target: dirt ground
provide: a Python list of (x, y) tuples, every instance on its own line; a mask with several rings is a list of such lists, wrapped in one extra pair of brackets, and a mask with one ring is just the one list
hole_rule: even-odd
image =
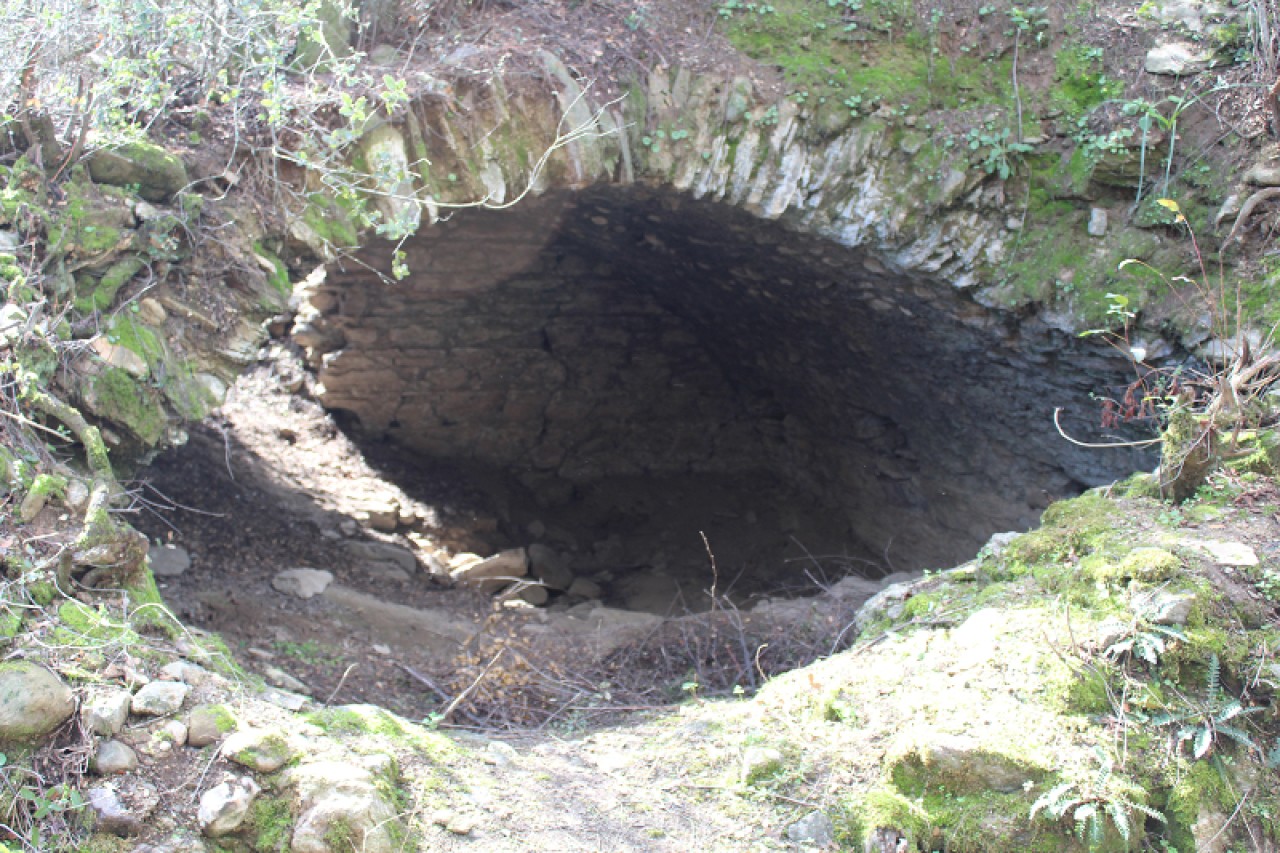
[[(513, 669), (473, 696), (501, 703), (500, 688), (553, 682), (566, 707), (633, 703), (638, 695), (601, 698), (594, 684), (623, 669), (646, 703), (679, 697), (662, 694), (663, 681), (680, 683), (687, 669), (725, 670), (723, 688), (755, 681), (757, 670), (780, 671), (819, 654), (850, 617), (855, 604), (821, 597), (822, 589), (855, 570), (874, 579), (888, 573), (884, 567), (844, 551), (820, 548), (821, 512), (779, 498), (781, 485), (763, 480), (698, 478), (676, 483), (614, 482), (585, 489), (568, 509), (548, 508), (495, 473), (403, 457), (390, 447), (357, 445), (315, 402), (289, 391), (300, 370), (291, 352), (278, 344), (236, 383), (219, 415), (191, 429), (187, 445), (165, 452), (137, 474), (132, 521), (156, 546), (177, 546), (190, 556), (190, 569), (156, 578), (161, 594), (183, 623), (221, 633), (242, 663), (277, 685), (304, 689), (319, 701), (376, 703), (416, 720), (438, 711), (482, 673), (498, 650), (509, 645)], [(511, 609), (489, 595), (440, 583), (427, 567), (458, 552), (492, 553), (536, 540), (554, 544), (599, 591), (595, 601), (554, 591), (547, 607)], [(273, 589), (272, 578), (282, 570), (303, 567), (332, 572), (333, 584), (322, 594), (306, 600)], [(744, 623), (775, 641), (767, 659), (748, 665), (748, 653), (734, 653), (731, 665), (712, 638), (734, 630), (744, 649)], [(564, 628), (592, 614), (610, 612), (612, 637), (597, 658), (585, 659), (580, 636)], [(412, 573), (398, 572), (360, 557), (361, 542), (391, 545), (418, 558)], [(392, 502), (415, 521), (391, 533), (375, 530), (367, 514)], [(799, 622), (813, 629), (813, 645), (797, 646)], [(817, 596), (814, 607), (786, 602), (797, 597)], [(783, 602), (743, 613), (768, 598)], [(546, 719), (530, 709), (523, 722)]]

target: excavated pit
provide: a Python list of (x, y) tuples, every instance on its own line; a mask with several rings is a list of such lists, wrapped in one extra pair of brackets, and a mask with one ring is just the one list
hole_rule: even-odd
[(462, 210), (400, 246), (411, 274), (397, 284), (386, 281), (397, 248), (379, 241), (311, 288), (293, 332), (317, 372), (316, 398), (341, 418), (392, 481), (432, 459), (468, 465), (496, 521), (482, 544), (494, 549), (548, 541), (612, 604), (663, 613), (681, 600), (689, 607), (712, 580), (710, 549), (721, 584), (744, 594), (799, 588), (815, 575), (856, 570), (870, 575), (951, 565), (968, 557), (995, 531), (1031, 528), (1048, 502), (1131, 471), (1146, 461), (1132, 452), (1080, 449), (1061, 439), (1052, 421), (1054, 407), (1064, 407), (1063, 425), (1087, 437), (1097, 416), (1088, 395), (1117, 382), (1124, 364), (1098, 346), (1055, 331), (1036, 319), (988, 310), (946, 283), (730, 207), (640, 187), (614, 187), (529, 199), (506, 211)]

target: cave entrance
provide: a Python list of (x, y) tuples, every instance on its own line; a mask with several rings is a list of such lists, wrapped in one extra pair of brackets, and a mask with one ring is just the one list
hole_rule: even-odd
[[(1066, 423), (1087, 434), (1088, 394), (1114, 379), (1119, 365), (1089, 346), (1042, 324), (981, 307), (949, 283), (895, 271), (885, 260), (723, 205), (632, 185), (550, 194), (502, 211), (462, 210), (396, 248), (381, 242), (307, 287), (293, 334), (317, 373), (316, 396), (329, 411), (340, 412), (386, 475), (408, 481), (421, 460), (446, 459), (469, 465), (491, 505), (495, 524), (481, 545), (493, 549), (541, 544), (568, 565), (582, 592), (622, 607), (665, 613), (677, 602), (695, 610), (712, 580), (740, 595), (795, 590), (852, 570), (869, 575), (951, 565), (970, 556), (995, 531), (1031, 528), (1048, 502), (1131, 470), (1142, 461), (1131, 453), (1086, 451), (1063, 442), (1052, 425), (1053, 407), (1067, 406)], [(393, 285), (385, 280), (399, 250), (411, 274)]]

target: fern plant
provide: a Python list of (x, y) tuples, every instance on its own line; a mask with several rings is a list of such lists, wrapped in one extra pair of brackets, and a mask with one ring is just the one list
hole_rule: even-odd
[(1151, 719), (1155, 726), (1177, 726), (1174, 743), (1175, 751), (1189, 742), (1193, 758), (1200, 759), (1210, 755), (1224, 736), (1258, 755), (1263, 752), (1251, 736), (1232, 721), (1266, 710), (1262, 707), (1244, 707), (1239, 700), (1225, 691), (1221, 684), (1221, 670), (1219, 658), (1214, 654), (1210, 658), (1206, 680), (1206, 693), (1203, 701), (1183, 697), (1185, 707), (1160, 713)]
[(1166, 617), (1172, 604), (1153, 600), (1135, 608), (1135, 617), (1131, 622), (1124, 624), (1116, 639), (1103, 651), (1104, 656), (1113, 661), (1137, 659), (1143, 661), (1154, 669), (1171, 641), (1187, 642), (1187, 637), (1180, 628), (1160, 623)]
[(1100, 848), (1106, 839), (1108, 823), (1112, 826), (1128, 848), (1134, 839), (1134, 813), (1166, 823), (1165, 815), (1136, 800), (1143, 790), (1128, 780), (1115, 774), (1113, 758), (1100, 748), (1094, 748), (1099, 764), (1098, 772), (1092, 779), (1063, 782), (1041, 795), (1032, 806), (1029, 817), (1034, 820), (1041, 812), (1052, 821), (1059, 822), (1069, 819), (1074, 825), (1075, 835), (1092, 850)]

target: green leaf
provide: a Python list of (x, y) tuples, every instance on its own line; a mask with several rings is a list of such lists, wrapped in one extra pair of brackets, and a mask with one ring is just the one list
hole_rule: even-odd
[(1196, 734), (1193, 744), (1193, 754), (1196, 759), (1200, 759), (1207, 755), (1211, 748), (1214, 740), (1213, 730), (1207, 725), (1200, 728)]

